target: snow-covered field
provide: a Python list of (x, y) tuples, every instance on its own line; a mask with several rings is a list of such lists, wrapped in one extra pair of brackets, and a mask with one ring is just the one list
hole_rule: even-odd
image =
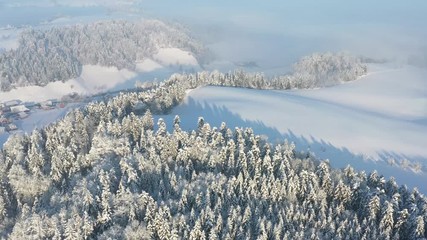
[(231, 127), (253, 127), (256, 133), (266, 135), (272, 142), (282, 142), (285, 138), (295, 142), (299, 150), (309, 151), (323, 159), (328, 158), (334, 167), (345, 167), (348, 163), (359, 170), (371, 171), (375, 170), (387, 177), (393, 176), (402, 184), (406, 184), (411, 187), (418, 187), (422, 192), (427, 193), (427, 177), (427, 70), (407, 66), (403, 67), (379, 66), (372, 65), (367, 76), (353, 82), (333, 87), (312, 90), (276, 91), (265, 91), (235, 88), (213, 87), (205, 87), (190, 91), (185, 103), (176, 108), (169, 116), (163, 116), (170, 124), (174, 115), (180, 115), (183, 129), (195, 129), (197, 117), (202, 116), (213, 126), (219, 126), (223, 120)]
[(50, 110), (37, 110), (30, 114), (28, 118), (17, 121), (16, 124), (20, 130), (21, 129), (23, 130), (22, 131), (30, 133), (32, 131), (37, 128), (39, 129), (48, 125), (62, 118), (72, 109), (82, 106), (82, 104), (80, 103), (76, 103), (74, 104), (70, 104), (63, 108), (57, 108)]
[[(35, 129), (39, 129), (48, 125), (62, 118), (72, 109), (80, 107), (83, 104), (79, 103), (72, 104), (68, 104), (65, 108), (57, 108), (50, 110), (32, 110), (32, 111), (27, 118), (15, 121), (14, 124), (16, 124), (19, 130), (11, 134), (20, 134), (24, 132), (31, 133)], [(0, 134), (0, 148), (6, 142), (10, 134), (9, 133), (5, 132), (7, 133)]]

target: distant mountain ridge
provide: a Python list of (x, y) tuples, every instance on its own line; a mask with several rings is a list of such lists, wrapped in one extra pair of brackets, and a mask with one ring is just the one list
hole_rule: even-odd
[(37, 30), (33, 29), (26, 31), (20, 36), (18, 48), (0, 53), (0, 91), (7, 91), (16, 87), (32, 85), (44, 86), (50, 82), (66, 80), (77, 77), (81, 74), (82, 66), (86, 64), (117, 67), (119, 69), (135, 69), (135, 62), (153, 56), (161, 48), (178, 48), (191, 52), (199, 62), (203, 62), (204, 57), (207, 53), (207, 49), (199, 42), (190, 36), (183, 27), (175, 24), (168, 24), (158, 20), (146, 20), (138, 22), (118, 21), (104, 21), (83, 25), (76, 25), (59, 28), (55, 27), (47, 30)]

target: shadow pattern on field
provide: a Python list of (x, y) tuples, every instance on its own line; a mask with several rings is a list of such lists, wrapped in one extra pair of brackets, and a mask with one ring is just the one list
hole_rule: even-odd
[(250, 127), (254, 130), (255, 134), (268, 138), (269, 142), (275, 144), (282, 143), (286, 140), (293, 142), (296, 146), (296, 150), (305, 154), (309, 154), (321, 160), (328, 159), (332, 167), (337, 168), (344, 168), (348, 165), (359, 171), (371, 172), (375, 170), (380, 174), (389, 179), (393, 175), (399, 184), (405, 184), (410, 187), (416, 187), (423, 193), (427, 194), (427, 185), (420, 185), (421, 182), (427, 182), (427, 169), (426, 165), (427, 159), (421, 157), (411, 157), (395, 152), (383, 151), (377, 153), (378, 157), (373, 157), (361, 154), (357, 154), (344, 147), (338, 147), (325, 140), (310, 136), (309, 137), (296, 134), (290, 128), (284, 133), (279, 131), (277, 128), (265, 125), (262, 121), (256, 121), (244, 119), (238, 114), (232, 112), (226, 107), (208, 103), (206, 101), (202, 103), (188, 97), (185, 103), (178, 106), (168, 115), (163, 115), (155, 116), (155, 122), (160, 117), (164, 119), (168, 126), (168, 130), (172, 132), (172, 125), (175, 115), (180, 115), (182, 129), (188, 131), (194, 130), (197, 126), (198, 117), (203, 117), (205, 121), (213, 127), (219, 127), (222, 122), (226, 122), (227, 126), (232, 129), (236, 127), (243, 128)]

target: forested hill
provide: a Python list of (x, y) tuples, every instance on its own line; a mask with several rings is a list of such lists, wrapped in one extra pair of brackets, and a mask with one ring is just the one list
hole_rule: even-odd
[(190, 88), (195, 88), (199, 86), (208, 85), (235, 87), (258, 89), (282, 90), (289, 89), (301, 89), (325, 87), (339, 84), (355, 80), (367, 73), (367, 66), (362, 62), (360, 58), (351, 55), (347, 53), (340, 52), (336, 53), (327, 52), (325, 53), (315, 53), (304, 57), (294, 64), (292, 73), (276, 76), (268, 77), (260, 72), (246, 72), (240, 69), (235, 70), (231, 72), (225, 73), (217, 71), (206, 71), (195, 73), (188, 73), (176, 74), (170, 77), (169, 81), (177, 80), (182, 82), (186, 86)]
[(295, 153), (293, 144), (272, 145), (262, 140), (250, 129), (228, 129), (225, 123), (214, 128), (200, 118), (193, 132), (181, 131), (179, 116), (174, 119), (172, 132), (167, 132), (166, 123), (160, 119), (155, 125), (151, 112), (165, 112), (183, 99), (188, 82), (184, 79), (173, 78), (144, 92), (122, 94), (106, 102), (92, 103), (83, 109), (70, 112), (63, 120), (29, 134), (12, 136), (5, 144), (0, 156), (0, 236), (15, 239), (65, 239), (86, 238), (109, 239), (244, 239), (414, 239), (427, 237), (427, 199), (416, 190), (411, 190), (375, 173), (358, 172), (350, 167), (343, 169), (332, 169), (327, 162), (320, 161)]
[(167, 24), (157, 20), (146, 20), (136, 22), (122, 21), (107, 21), (88, 24), (62, 27), (56, 27), (46, 30), (27, 30), (20, 36), (18, 48), (0, 53), (0, 90), (5, 91), (18, 86), (34, 85), (43, 86), (50, 82), (70, 79), (80, 75), (82, 66), (86, 64), (108, 66), (114, 66), (120, 69), (125, 68), (134, 69), (136, 61), (142, 60), (153, 55), (161, 48), (178, 48), (186, 50), (194, 54), (202, 64), (208, 50), (199, 42), (190, 36), (187, 30), (178, 25)]

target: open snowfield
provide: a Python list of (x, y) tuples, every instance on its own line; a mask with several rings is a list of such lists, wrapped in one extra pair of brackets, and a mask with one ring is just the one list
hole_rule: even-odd
[(273, 142), (283, 142), (285, 138), (296, 143), (298, 150), (309, 151), (318, 157), (330, 160), (333, 167), (345, 167), (348, 163), (359, 170), (371, 171), (375, 170), (387, 177), (394, 176), (400, 184), (406, 184), (411, 187), (418, 187), (423, 193), (427, 193), (427, 177), (427, 70), (407, 66), (398, 68), (387, 66), (376, 66), (372, 65), (368, 75), (356, 81), (334, 87), (312, 90), (270, 91), (217, 87), (204, 87), (189, 92), (186, 101), (167, 116), (163, 116), (170, 124), (175, 115), (181, 115), (182, 128), (189, 130), (196, 126), (198, 116), (202, 116), (213, 126), (219, 126), (223, 120), (230, 127), (252, 127), (257, 134), (265, 135)]
[(62, 118), (72, 109), (82, 106), (82, 103), (77, 103), (73, 104), (69, 104), (63, 108), (57, 108), (50, 110), (38, 110), (31, 113), (28, 118), (17, 121), (16, 124), (18, 128), (25, 132), (30, 133), (35, 129), (39, 129), (44, 127)]

